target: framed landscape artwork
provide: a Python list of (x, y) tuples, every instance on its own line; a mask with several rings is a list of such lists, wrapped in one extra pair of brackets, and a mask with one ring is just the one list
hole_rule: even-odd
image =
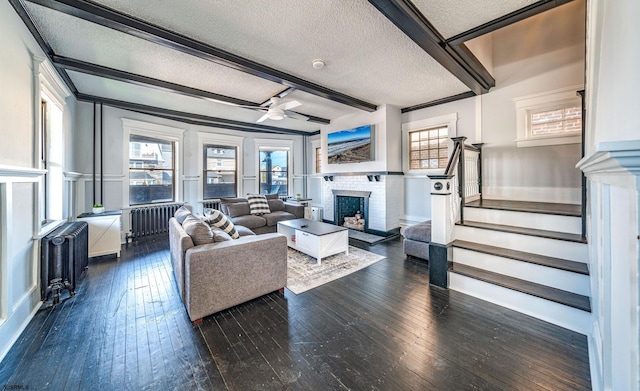
[(365, 125), (357, 127), (327, 134), (328, 160), (328, 164), (353, 163), (366, 162), (375, 160), (374, 153), (374, 130), (372, 125)]

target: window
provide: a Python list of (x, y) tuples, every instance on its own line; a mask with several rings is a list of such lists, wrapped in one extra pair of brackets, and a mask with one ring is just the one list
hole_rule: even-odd
[(222, 197), (237, 197), (237, 147), (233, 146), (224, 146), (207, 144), (203, 146), (203, 199), (214, 199)]
[(518, 137), (516, 141), (518, 147), (525, 147), (579, 143), (581, 142), (582, 120), (582, 111), (581, 100), (576, 91), (581, 89), (580, 85), (557, 90), (523, 97), (515, 98)]
[(129, 141), (129, 204), (134, 205), (174, 201), (175, 153), (175, 142), (138, 135), (131, 134)]
[(259, 179), (259, 189), (261, 194), (270, 194), (275, 193), (283, 195), (288, 195), (288, 187), (289, 169), (288, 165), (289, 159), (289, 153), (288, 149), (261, 149), (259, 153)]
[(528, 120), (530, 125), (530, 132), (532, 137), (554, 134), (559, 134), (575, 132), (580, 132), (582, 127), (582, 111), (579, 105), (570, 104), (561, 107), (539, 111), (530, 111)]
[(408, 122), (402, 124), (402, 142), (403, 170), (406, 174), (419, 176), (443, 173), (447, 165), (449, 157), (450, 150), (453, 144), (451, 139), (457, 136), (457, 112), (445, 115)]
[(448, 157), (448, 127), (439, 127), (435, 128), (413, 131), (409, 132), (409, 165), (410, 169), (429, 169), (446, 168)]
[(40, 130), (40, 143), (41, 167), (46, 170), (43, 182), (43, 192), (44, 196), (42, 208), (43, 212), (42, 226), (46, 225), (54, 221), (63, 219), (63, 187), (64, 183), (63, 170), (63, 149), (62, 110), (46, 92), (41, 91)]
[(322, 148), (319, 147), (315, 148), (315, 173), (321, 173), (321, 162), (322, 160), (321, 149)]

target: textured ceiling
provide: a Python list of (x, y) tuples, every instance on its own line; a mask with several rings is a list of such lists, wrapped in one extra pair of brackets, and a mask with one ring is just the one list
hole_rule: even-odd
[[(93, 0), (110, 8), (310, 82), (373, 104), (406, 107), (449, 97), (469, 91), (468, 87), (431, 57), (366, 0), (206, 0), (198, 1), (176, 0)], [(67, 57), (251, 102), (261, 103), (287, 89), (286, 85), (270, 81), (87, 21), (26, 1), (26, 6), (34, 22), (56, 55)], [(68, 71), (80, 93), (187, 112), (248, 122), (258, 120), (262, 112), (85, 74)], [(536, 0), (473, 1), (469, 0), (412, 0), (416, 6), (446, 38), (531, 4)], [(331, 120), (360, 110), (296, 89), (285, 97), (303, 103), (294, 111)], [(316, 123), (286, 119), (282, 121), (265, 121), (267, 125), (312, 132), (320, 128)], [(315, 69), (310, 65), (314, 59), (323, 59), (327, 65), (322, 69)]]
[(258, 103), (262, 103), (286, 88), (280, 84), (230, 69), (230, 68), (161, 46), (139, 38), (107, 28), (31, 3), (26, 3), (29, 11), (41, 32), (56, 54), (167, 81)]
[(525, 7), (538, 1), (539, 0), (457, 0), (453, 1), (449, 0), (412, 0), (412, 2), (420, 11), (446, 39), (498, 18), (512, 12)]
[[(377, 104), (389, 104), (404, 107), (458, 94), (470, 90), (434, 60), (365, 0), (285, 0), (271, 1), (253, 0), (233, 1), (151, 1), (103, 0), (98, 2), (107, 6), (236, 54), (352, 96)], [(312, 69), (311, 62), (317, 58), (325, 60), (327, 66), (321, 70)]]
[[(145, 87), (75, 72), (69, 70), (70, 77), (79, 90), (86, 94), (157, 107), (213, 117), (218, 117), (252, 123), (262, 116), (262, 112), (249, 109), (245, 109), (211, 102), (204, 99), (194, 98), (156, 90)], [(306, 131), (311, 132), (320, 129), (318, 124), (290, 119), (285, 119), (280, 121), (266, 120), (261, 124), (289, 129)]]

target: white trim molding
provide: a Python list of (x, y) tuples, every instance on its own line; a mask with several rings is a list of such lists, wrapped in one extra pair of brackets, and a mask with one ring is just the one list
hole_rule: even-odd
[(444, 173), (444, 169), (409, 169), (409, 140), (408, 136), (410, 132), (424, 129), (447, 126), (448, 130), (448, 155), (450, 156), (453, 146), (452, 138), (457, 136), (457, 128), (458, 112), (425, 119), (402, 123), (402, 165), (405, 175), (410, 176), (438, 175)]
[(193, 180), (198, 180), (198, 190), (199, 194), (198, 198), (201, 200), (204, 194), (203, 190), (204, 184), (204, 166), (203, 151), (204, 145), (210, 144), (235, 147), (237, 148), (236, 157), (236, 164), (237, 170), (236, 174), (237, 180), (236, 186), (237, 196), (241, 196), (243, 193), (243, 181), (241, 181), (243, 170), (244, 172), (244, 164), (243, 160), (244, 152), (243, 146), (245, 137), (213, 133), (197, 132), (197, 141), (199, 150), (197, 159), (198, 175), (187, 176)]
[(555, 134), (540, 136), (534, 136), (530, 134), (530, 127), (529, 120), (531, 111), (535, 111), (555, 108), (561, 105), (570, 104), (581, 105), (581, 99), (576, 92), (585, 88), (581, 85), (574, 85), (550, 91), (513, 98), (516, 110), (516, 117), (517, 137), (516, 141), (517, 147), (530, 147), (552, 145), (572, 144), (581, 143), (581, 132), (575, 132), (564, 134)]
[[(293, 192), (293, 148), (294, 142), (293, 140), (273, 139), (254, 139), (255, 151), (254, 156), (256, 160), (256, 179), (254, 187), (255, 194), (260, 192), (260, 183), (259, 179), (260, 173), (260, 165), (259, 152), (262, 150), (288, 150), (287, 173), (287, 187), (288, 192)], [(246, 187), (244, 191), (247, 191)], [(245, 179), (249, 177), (244, 177)]]
[(184, 145), (184, 135), (185, 129), (125, 118), (122, 118), (123, 130), (123, 164), (122, 179), (124, 180), (123, 189), (123, 206), (129, 206), (129, 149), (130, 135), (132, 134), (170, 141), (175, 143), (174, 152), (174, 202), (181, 202), (183, 197), (183, 188), (182, 181), (177, 179), (183, 177), (184, 163), (182, 160), (184, 155), (183, 151)]
[(593, 174), (613, 174), (630, 173), (636, 176), (640, 176), (640, 140), (631, 140), (627, 141), (605, 142), (597, 144), (595, 152), (588, 156), (586, 156), (575, 166), (583, 171), (586, 176)]

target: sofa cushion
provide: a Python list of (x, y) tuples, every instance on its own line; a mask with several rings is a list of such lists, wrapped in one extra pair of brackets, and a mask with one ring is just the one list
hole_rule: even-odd
[(426, 221), (424, 222), (410, 226), (404, 229), (403, 234), (404, 238), (416, 241), (429, 243), (431, 239), (431, 221)]
[(232, 217), (230, 218), (251, 214), (250, 211), (250, 207), (248, 202), (240, 202), (236, 203), (231, 203), (226, 205), (227, 207), (227, 213), (228, 217)]
[(285, 205), (283, 201), (279, 199), (267, 199), (269, 206), (271, 212), (284, 211), (285, 209)]
[(234, 224), (241, 225), (251, 229), (262, 227), (266, 225), (266, 221), (264, 217), (255, 215), (248, 214), (250, 215), (239, 216), (234, 218), (233, 219)]
[(229, 215), (228, 206), (230, 204), (242, 202), (247, 202), (247, 198), (239, 198), (235, 197), (231, 198), (227, 197), (221, 197), (220, 200), (220, 210), (227, 215)]
[(178, 222), (178, 223), (183, 224), (184, 220), (185, 222), (186, 217), (192, 214), (190, 210), (185, 206), (180, 206), (182, 207), (178, 208), (174, 214), (174, 216)]
[(266, 219), (267, 225), (268, 226), (274, 226), (280, 221), (290, 220), (296, 218), (296, 216), (288, 212), (284, 211), (276, 211), (278, 212), (274, 212), (261, 216)]
[(266, 213), (270, 213), (269, 205), (265, 196), (257, 194), (247, 194), (247, 198), (250, 209), (250, 213), (253, 215), (261, 215)]
[(244, 226), (240, 225), (235, 225), (235, 228), (238, 233), (241, 236), (239, 237), (248, 236), (255, 236), (256, 234), (250, 229)]
[(271, 194), (266, 194), (264, 195), (267, 200), (280, 199), (280, 195), (277, 193), (273, 193)]
[(193, 215), (188, 215), (184, 220), (182, 226), (185, 231), (191, 238), (193, 242), (196, 246), (215, 242), (214, 234), (211, 230), (209, 225), (199, 218)]
[[(210, 226), (211, 231), (212, 231), (215, 242), (220, 242), (233, 240), (233, 239), (230, 235), (219, 228), (214, 226)], [(235, 225), (236, 232), (238, 227), (236, 226)]]
[(239, 238), (239, 235), (235, 229), (234, 224), (229, 218), (220, 211), (214, 210), (211, 215), (206, 216), (205, 221), (211, 225), (219, 228), (230, 235), (234, 239)]

